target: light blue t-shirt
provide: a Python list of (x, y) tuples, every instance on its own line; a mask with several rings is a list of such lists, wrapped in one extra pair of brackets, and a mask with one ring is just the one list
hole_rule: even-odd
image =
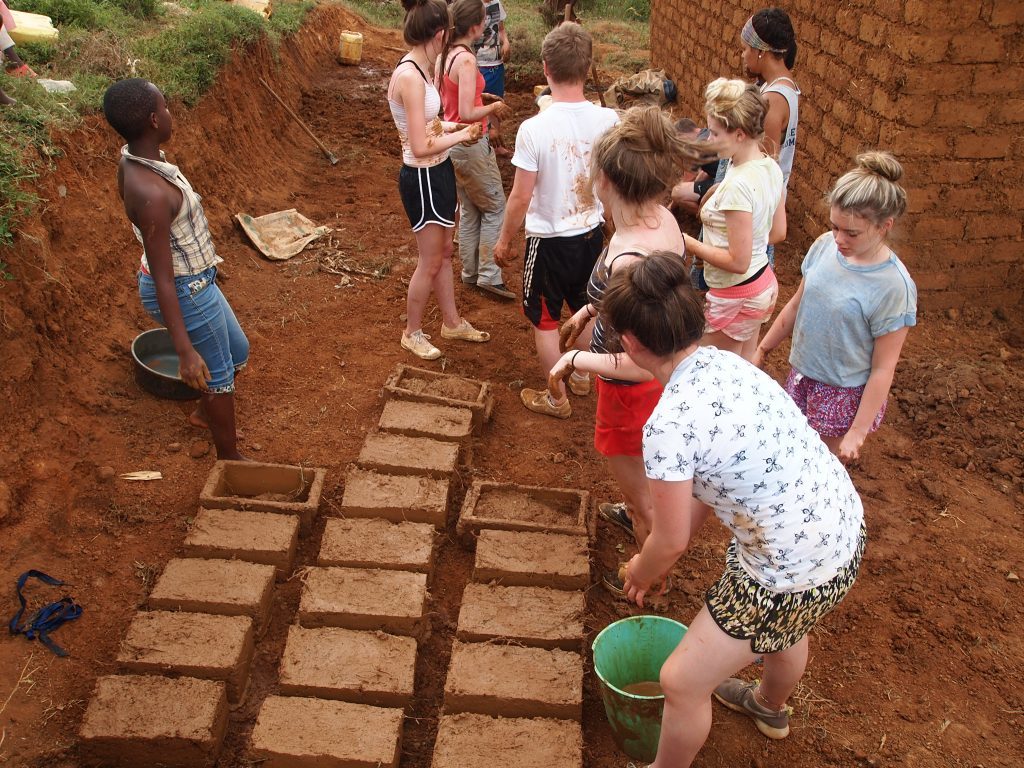
[(839, 253), (832, 233), (825, 233), (813, 243), (802, 263), (804, 290), (794, 325), (790, 363), (794, 369), (805, 376), (833, 386), (856, 387), (866, 384), (870, 373), (875, 339), (902, 328), (916, 325), (917, 289), (906, 268), (893, 252), (885, 262), (869, 266), (852, 265)]

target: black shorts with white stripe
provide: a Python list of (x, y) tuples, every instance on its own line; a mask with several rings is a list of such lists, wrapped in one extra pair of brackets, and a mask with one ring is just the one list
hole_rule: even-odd
[(404, 208), (415, 233), (429, 224), (438, 224), (445, 227), (454, 227), (458, 203), (454, 168), (451, 159), (446, 159), (439, 164), (424, 168), (402, 165), (399, 176), (399, 189)]
[(526, 317), (538, 330), (557, 330), (563, 305), (567, 304), (572, 312), (576, 312), (588, 303), (587, 286), (596, 261), (603, 249), (604, 235), (602, 227), (598, 226), (586, 233), (565, 237), (527, 237), (523, 279), (523, 310)]

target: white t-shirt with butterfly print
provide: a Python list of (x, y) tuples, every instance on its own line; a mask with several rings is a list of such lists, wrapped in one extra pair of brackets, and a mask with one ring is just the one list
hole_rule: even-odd
[(833, 578), (852, 559), (858, 543), (863, 517), (862, 503), (845, 468), (820, 439), (786, 392), (769, 376), (735, 354), (712, 347), (700, 347), (677, 366), (643, 431), (643, 453), (647, 476), (653, 480), (682, 482), (693, 478), (693, 496), (708, 504), (736, 538), (739, 563), (756, 582), (774, 592), (796, 592), (819, 586)]

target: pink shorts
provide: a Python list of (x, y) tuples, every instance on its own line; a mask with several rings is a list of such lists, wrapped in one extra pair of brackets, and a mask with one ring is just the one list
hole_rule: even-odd
[(768, 266), (762, 274), (751, 283), (723, 288), (709, 288), (705, 298), (705, 332), (720, 331), (730, 338), (742, 342), (754, 337), (759, 333), (761, 325), (769, 321), (778, 297), (778, 284), (772, 268)]
[[(832, 438), (844, 436), (851, 426), (858, 410), (865, 387), (839, 387), (826, 384), (804, 376), (794, 369), (791, 369), (784, 388), (807, 418), (809, 425), (822, 436)], [(868, 432), (875, 432), (881, 424), (886, 410), (886, 403), (883, 403)]]

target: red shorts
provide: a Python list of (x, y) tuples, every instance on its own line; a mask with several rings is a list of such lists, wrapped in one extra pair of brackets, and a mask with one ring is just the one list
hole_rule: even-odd
[(664, 387), (656, 380), (629, 385), (610, 383), (596, 376), (597, 402), (594, 445), (598, 452), (605, 456), (642, 456), (642, 428), (651, 415), (661, 396)]

